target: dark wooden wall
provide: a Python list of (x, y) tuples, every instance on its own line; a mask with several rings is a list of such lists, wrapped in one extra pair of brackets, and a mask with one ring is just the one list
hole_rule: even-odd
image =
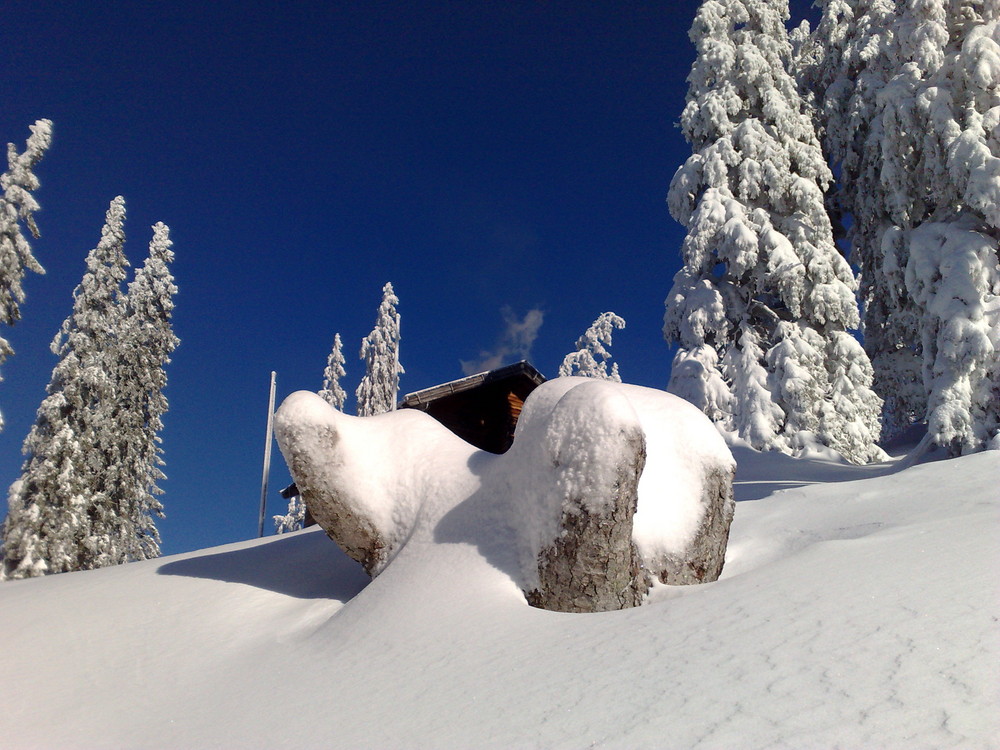
[(527, 381), (512, 379), (483, 384), (473, 389), (442, 397), (427, 405), (426, 411), (464, 440), (484, 450), (494, 453), (504, 453), (510, 448), (516, 423), (525, 399), (536, 384)]

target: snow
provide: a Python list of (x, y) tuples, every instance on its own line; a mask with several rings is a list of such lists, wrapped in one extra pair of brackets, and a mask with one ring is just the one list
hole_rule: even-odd
[(698, 409), (683, 399), (654, 389), (626, 384), (626, 394), (638, 414), (646, 438), (647, 462), (640, 479), (638, 508), (634, 521), (633, 538), (643, 558), (649, 560), (671, 553), (682, 553), (693, 539), (703, 514), (703, 480), (709, 470), (714, 468), (728, 470), (734, 467), (733, 457), (720, 434)]
[(619, 612), (573, 616), (529, 608), (497, 552), (496, 531), (483, 508), (463, 507), (445, 515), (430, 534), (413, 536), (383, 573), (372, 581), (317, 529), (167, 558), (0, 585), (0, 640), (5, 646), (0, 724), (6, 748), (351, 748), (355, 747), (712, 748), (985, 748), (999, 745), (1000, 599), (997, 595), (1000, 452), (986, 452), (897, 470), (898, 464), (857, 467), (829, 460), (795, 458), (736, 447), (738, 502), (725, 572), (717, 583), (688, 587), (656, 586), (646, 606)]

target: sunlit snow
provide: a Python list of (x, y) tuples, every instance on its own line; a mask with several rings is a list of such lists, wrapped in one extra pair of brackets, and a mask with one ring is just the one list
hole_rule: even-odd
[(819, 459), (797, 459), (736, 448), (738, 502), (725, 572), (717, 583), (688, 587), (656, 587), (647, 606), (620, 612), (568, 615), (529, 608), (513, 578), (490, 562), (488, 527), (473, 538), (433, 534), (404, 546), (393, 563), (372, 581), (320, 532), (312, 530), (141, 563), (0, 585), (0, 640), (5, 646), (0, 724), (4, 748), (474, 748), (738, 748), (983, 748), (1000, 746), (1000, 599), (997, 595), (1000, 453), (988, 452), (894, 471), (894, 466), (854, 467)]

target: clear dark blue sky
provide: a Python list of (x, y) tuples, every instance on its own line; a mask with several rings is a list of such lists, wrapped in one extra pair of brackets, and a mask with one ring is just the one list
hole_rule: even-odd
[[(350, 393), (363, 372), (356, 350), (373, 323), (382, 285), (391, 280), (401, 301), (403, 394), (462, 376), (461, 363), (500, 346), (506, 307), (518, 318), (537, 308), (545, 317), (528, 357), (549, 377), (598, 313), (612, 309), (628, 321), (612, 348), (626, 381), (657, 387), (667, 384), (670, 354), (660, 335), (663, 300), (677, 267), (683, 231), (669, 216), (664, 200), (671, 176), (689, 151), (676, 127), (694, 51), (686, 35), (698, 3), (689, 0), (601, 3), (565, 2), (129, 2), (8, 0), (3, 7), (1, 140), (23, 145), (29, 123), (42, 116), (54, 120), (54, 145), (38, 168), (41, 238), (32, 244), (48, 275), (28, 278), (23, 322), (5, 333), (18, 352), (1, 368), (0, 405), (8, 424), (0, 439), (0, 484), (5, 489), (20, 471), (20, 451), (55, 361), (47, 345), (65, 317), (111, 197), (124, 194), (128, 208), (126, 252), (133, 266), (141, 265), (155, 220), (171, 226), (178, 287), (175, 329), (182, 342), (168, 370), (170, 409), (164, 433), (167, 519), (160, 522), (164, 553), (179, 552), (256, 536), (269, 371), (278, 371), (278, 399), (297, 389), (317, 390), (335, 331), (344, 338)], [(284, 511), (276, 492), (289, 478), (276, 450), (268, 514)]]

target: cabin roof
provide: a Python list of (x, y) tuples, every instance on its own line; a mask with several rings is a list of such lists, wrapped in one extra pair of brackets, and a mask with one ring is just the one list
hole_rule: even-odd
[(543, 383), (546, 379), (539, 371), (526, 361), (521, 361), (516, 363), (493, 370), (479, 373), (460, 379), (408, 394), (400, 402), (400, 407), (413, 408), (425, 410), (429, 404), (444, 397), (470, 390), (481, 386), (509, 379), (527, 380), (532, 384), (532, 388)]

